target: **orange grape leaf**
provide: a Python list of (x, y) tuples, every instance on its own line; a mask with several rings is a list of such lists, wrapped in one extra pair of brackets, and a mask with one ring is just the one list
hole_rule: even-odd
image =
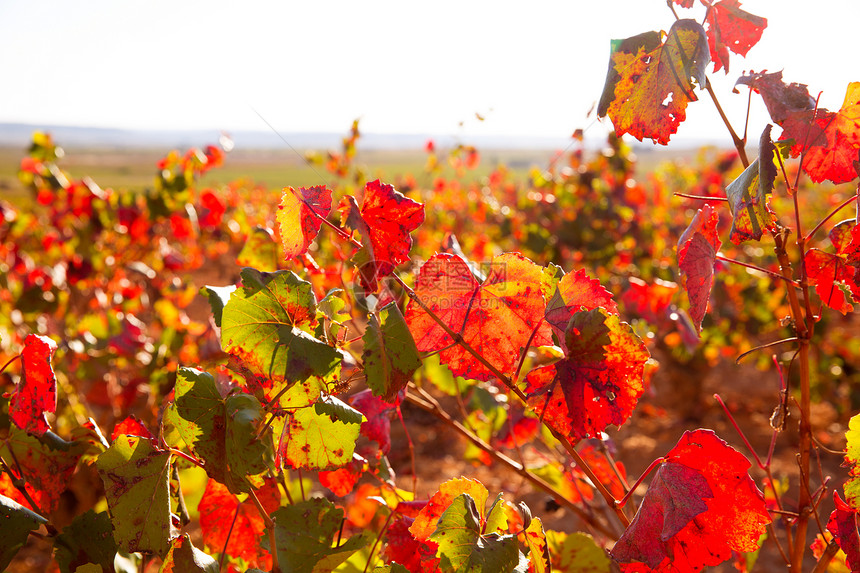
[(718, 213), (706, 203), (697, 213), (679, 240), (678, 253), (679, 268), (684, 279), (684, 287), (690, 302), (690, 315), (698, 332), (701, 332), (701, 324), (708, 307), (708, 302), (713, 284), (713, 275), (716, 255), (721, 245), (716, 230), (719, 219)]
[(336, 496), (343, 497), (349, 494), (353, 489), (355, 485), (362, 475), (367, 464), (367, 460), (353, 452), (353, 459), (346, 466), (328, 471), (320, 471), (318, 476), (321, 485), (327, 488)]
[(771, 520), (762, 494), (748, 474), (750, 462), (711, 431), (703, 429), (685, 432), (675, 447), (666, 455), (633, 520), (610, 553), (620, 563), (642, 563), (654, 571), (698, 571), (707, 566), (716, 565), (731, 558), (733, 552), (747, 552), (757, 550), (758, 540)]
[(409, 260), (409, 252), (412, 246), (412, 240), (410, 233), (424, 222), (424, 205), (413, 200), (396, 191), (392, 185), (382, 183), (377, 179), (366, 184), (363, 202), (360, 210), (353, 196), (346, 196), (339, 207), (344, 223), (362, 236), (366, 258), (359, 271), (362, 284), (368, 291), (376, 291), (377, 280), (391, 274), (395, 267)]
[(303, 187), (296, 190), (291, 187), (285, 188), (276, 216), (280, 229), (280, 233), (286, 259), (289, 260), (306, 252), (309, 246), (316, 237), (322, 224), (320, 217), (324, 218), (328, 216), (331, 210), (332, 202), (332, 191), (322, 184), (321, 186)]
[(743, 75), (737, 80), (735, 85), (746, 85), (751, 89), (760, 94), (772, 119), (777, 124), (781, 126), (791, 113), (815, 109), (815, 99), (810, 96), (807, 85), (796, 83), (787, 84), (782, 81), (782, 71), (771, 73), (765, 72), (751, 72), (747, 75)]
[(835, 509), (831, 514), (826, 528), (833, 536), (835, 540), (846, 556), (846, 565), (853, 571), (860, 571), (860, 534), (858, 534), (858, 525), (857, 512), (840, 497), (835, 490), (833, 494)]
[[(256, 506), (250, 498), (240, 503), (227, 487), (213, 479), (209, 479), (204, 493), (198, 506), (203, 541), (210, 551), (219, 553), (224, 551), (226, 542), (226, 554), (233, 558), (240, 558), (247, 562), (249, 567), (256, 567), (268, 570), (271, 566), (271, 557), (268, 551), (261, 547), (260, 538), (265, 529), (265, 524)], [(265, 510), (270, 514), (280, 507), (281, 497), (276, 481), (271, 478), (265, 478), (264, 485), (255, 492)]]
[(629, 133), (641, 141), (646, 137), (665, 146), (686, 116), (686, 108), (689, 102), (698, 100), (693, 91), (694, 85), (705, 87), (705, 70), (710, 60), (707, 38), (703, 27), (692, 19), (677, 20), (663, 42), (661, 33), (649, 32), (623, 40), (613, 40), (608, 75), (598, 108), (598, 117), (609, 116), (618, 135)]
[(707, 34), (711, 60), (715, 63), (714, 72), (724, 68), (727, 75), (729, 68), (729, 50), (738, 55), (745, 56), (748, 52), (761, 38), (763, 32), (767, 25), (766, 19), (749, 13), (740, 9), (740, 0), (723, 0), (710, 5), (706, 18), (705, 27)]
[(526, 392), (529, 407), (554, 430), (577, 439), (596, 436), (610, 424), (620, 426), (628, 419), (644, 389), (643, 382), (644, 365), (650, 356), (644, 345), (628, 324), (601, 308), (576, 313), (571, 320), (566, 332), (567, 355), (563, 360), (531, 371), (526, 379)]
[(781, 139), (795, 139), (790, 153), (795, 157), (803, 153), (803, 169), (815, 183), (828, 180), (836, 184), (852, 181), (858, 175), (853, 166), (860, 151), (860, 82), (851, 82), (848, 86), (843, 106), (838, 112), (830, 112), (824, 109), (796, 112), (790, 115), (783, 124), (783, 133)]
[[(502, 373), (512, 374), (523, 348), (530, 342), (536, 346), (552, 344), (549, 325), (543, 323), (545, 304), (544, 296), (551, 283), (550, 272), (517, 253), (507, 253), (492, 259), (487, 278), (478, 284), (466, 262), (457, 255), (436, 254), (421, 267), (415, 289), (416, 294), (445, 324)], [(414, 300), (410, 300), (406, 312), (407, 323), (420, 351), (440, 351), (440, 361), (447, 366), (455, 376), (486, 381), (496, 378), (490, 370), (459, 345), (452, 345), (453, 339)]]
[(436, 529), (439, 519), (455, 498), (464, 493), (469, 494), (475, 502), (482, 518), (486, 518), (485, 507), (490, 492), (478, 480), (462, 477), (449, 480), (441, 484), (438, 490), (421, 510), (408, 530), (418, 541), (427, 541)]
[(31, 334), (25, 338), (22, 353), (22, 374), (16, 391), (10, 400), (9, 409), (9, 416), (16, 426), (34, 435), (43, 436), (50, 428), (44, 413), (56, 411), (57, 402), (56, 379), (51, 363), (51, 358), (58, 347), (56, 343), (48, 337)]
[(573, 273), (569, 273), (563, 276), (559, 282), (552, 297), (547, 304), (545, 315), (546, 320), (552, 328), (564, 348), (564, 333), (570, 320), (577, 311), (584, 310), (589, 310), (599, 307), (605, 308), (609, 313), (617, 314), (618, 310), (611, 293), (604, 288), (597, 279), (591, 279), (583, 268)]

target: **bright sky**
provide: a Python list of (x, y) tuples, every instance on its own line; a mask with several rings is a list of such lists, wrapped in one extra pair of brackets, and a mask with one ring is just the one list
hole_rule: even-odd
[[(663, 0), (470, 1), (324, 1), (266, 0), (242, 2), (217, 0), (193, 1), (41, 0), (37, 2), (0, 0), (0, 122), (164, 129), (268, 130), (255, 109), (280, 131), (346, 131), (354, 118), (360, 117), (363, 131), (387, 133), (479, 134), (530, 135), (567, 138), (575, 128), (593, 124), (585, 115), (600, 95), (606, 74), (610, 38), (624, 38), (649, 30), (668, 30), (674, 19)], [(748, 95), (731, 95), (731, 86), (744, 69), (784, 70), (784, 79), (808, 84), (813, 95), (823, 90), (822, 107), (840, 108), (849, 81), (860, 81), (860, 66), (847, 65), (856, 55), (856, 24), (860, 11), (855, 0), (824, 0), (812, 5), (806, 0), (745, 0), (742, 8), (769, 19), (763, 38), (746, 59), (733, 55), (729, 77), (721, 72), (711, 80), (731, 119), (741, 128)], [(688, 120), (673, 139), (709, 137), (729, 141), (705, 92), (701, 91), (701, 101), (688, 107)], [(752, 138), (757, 137), (767, 120), (762, 103), (754, 98)], [(591, 127), (587, 134), (606, 132), (609, 119)], [(679, 12), (701, 19), (703, 8)], [(483, 123), (475, 119), (476, 112), (486, 117)]]

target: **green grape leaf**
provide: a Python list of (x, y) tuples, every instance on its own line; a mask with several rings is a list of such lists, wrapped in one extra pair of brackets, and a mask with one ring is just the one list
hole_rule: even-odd
[(219, 569), (218, 564), (211, 556), (193, 546), (187, 533), (174, 539), (158, 573), (192, 573), (196, 572), (205, 573), (218, 573)]
[(5, 496), (0, 495), (0, 521), (3, 533), (0, 537), (0, 569), (5, 569), (13, 559), (20, 549), (27, 541), (30, 531), (38, 529), (41, 524), (48, 523), (46, 519)]
[(237, 289), (233, 285), (221, 287), (211, 286), (205, 286), (201, 288), (200, 293), (206, 295), (209, 301), (216, 325), (220, 328), (222, 320), (223, 309), (229, 301), (231, 295)]
[(55, 542), (56, 551), (55, 556), (60, 569), (61, 573), (75, 573), (81, 565), (91, 564), (100, 565), (103, 571), (112, 573), (114, 569), (114, 559), (117, 552), (117, 547), (113, 537), (111, 521), (107, 512), (96, 513), (92, 510), (75, 518), (71, 524), (65, 527)]
[(250, 233), (246, 241), (244, 246), (238, 255), (236, 260), (237, 264), (243, 267), (250, 267), (264, 271), (273, 272), (277, 270), (279, 259), (278, 246), (275, 240), (272, 230), (266, 227), (256, 226)]
[[(328, 500), (321, 498), (312, 498), (277, 510), (272, 515), (275, 525), (275, 538), (280, 566), (283, 573), (327, 573), (332, 571), (341, 563), (367, 544), (367, 539), (359, 535), (354, 536), (334, 548), (335, 538), (340, 530), (344, 514), (342, 509), (336, 507)], [(268, 550), (268, 535), (263, 542)]]
[(363, 337), (364, 349), (362, 356), (368, 385), (376, 396), (390, 403), (394, 401), (398, 392), (411, 380), (414, 373), (420, 366), (421, 362), (416, 345), (403, 316), (396, 304), (389, 304), (377, 313), (370, 313), (366, 331)]
[(501, 535), (497, 533), (481, 534), (481, 518), (474, 499), (468, 494), (461, 494), (454, 499), (439, 519), (436, 529), (429, 539), (439, 545), (436, 556), (440, 558), (440, 568), (444, 570), (495, 573), (511, 573), (519, 562), (517, 541), (514, 535)]
[(119, 435), (109, 449), (98, 457), (96, 465), (105, 487), (105, 492), (114, 529), (114, 537), (120, 549), (126, 552), (153, 552), (162, 556), (170, 549), (170, 542), (177, 534), (171, 520), (169, 492), (170, 452), (154, 448), (150, 440), (135, 436)]
[[(288, 414), (282, 432), (276, 464), (284, 464), (293, 468), (305, 468), (319, 470), (327, 470), (343, 466), (351, 461), (364, 416), (359, 413), (358, 423), (354, 414), (349, 415), (346, 421), (331, 417), (337, 410), (330, 405), (321, 407), (318, 411), (316, 402), (313, 408), (307, 407), (299, 408)], [(337, 399), (329, 398), (330, 402)], [(345, 408), (352, 409), (344, 404)]]
[(276, 383), (306, 379), (313, 375), (323, 377), (330, 376), (343, 358), (338, 351), (310, 335), (316, 325), (316, 303), (311, 284), (289, 271), (265, 273), (246, 267), (241, 273), (243, 286), (231, 294), (229, 302), (224, 306), (222, 318), (221, 344), (223, 350), (240, 358), (254, 374), (270, 379)]
[(257, 439), (257, 427), (263, 414), (262, 409), (257, 399), (247, 394), (240, 394), (222, 398), (211, 375), (192, 368), (180, 367), (177, 374), (174, 404), (170, 407), (176, 412), (175, 423), (181, 437), (204, 463), (208, 475), (227, 486), (232, 493), (248, 492), (248, 484), (243, 477), (258, 474), (266, 469), (265, 456), (266, 450), (265, 441)]
[(550, 530), (546, 532), (547, 545), (549, 549), (553, 571), (568, 573), (609, 573), (615, 570), (610, 559), (602, 548), (598, 546), (592, 537), (588, 534), (577, 532), (569, 534)]

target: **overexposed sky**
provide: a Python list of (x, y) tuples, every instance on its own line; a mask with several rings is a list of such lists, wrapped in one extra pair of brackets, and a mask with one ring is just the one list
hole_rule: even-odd
[[(674, 19), (663, 0), (470, 1), (295, 1), (291, 0), (231, 1), (0, 0), (0, 122), (164, 129), (268, 130), (254, 109), (280, 131), (346, 131), (354, 118), (360, 117), (363, 132), (530, 135), (567, 138), (575, 128), (591, 126), (588, 133), (607, 131), (585, 115), (600, 95), (606, 74), (610, 38), (624, 38), (649, 30), (668, 30)], [(713, 87), (740, 130), (748, 96), (731, 94), (731, 86), (744, 69), (784, 70), (784, 79), (808, 84), (813, 95), (823, 90), (822, 107), (840, 108), (849, 81), (860, 81), (855, 28), (860, 12), (857, 0), (745, 0), (742, 8), (769, 19), (764, 35), (746, 59), (732, 55), (729, 77), (720, 72), (712, 76)], [(705, 91), (688, 109), (688, 120), (673, 138), (727, 138)], [(767, 120), (763, 105), (754, 98), (752, 138), (757, 137)], [(678, 11), (701, 20), (705, 10)]]

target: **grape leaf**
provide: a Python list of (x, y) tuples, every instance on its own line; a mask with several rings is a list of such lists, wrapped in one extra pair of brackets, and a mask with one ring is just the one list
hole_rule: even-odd
[(45, 413), (56, 411), (57, 402), (56, 379), (51, 363), (51, 358), (58, 347), (54, 341), (47, 337), (31, 334), (25, 338), (22, 353), (22, 372), (20, 382), (9, 404), (9, 416), (18, 427), (30, 433), (40, 436), (50, 429)]
[(316, 304), (311, 284), (289, 271), (265, 273), (246, 267), (241, 273), (243, 286), (232, 293), (228, 302), (223, 308), (221, 327), (222, 350), (240, 358), (256, 374), (280, 383), (301, 380), (313, 375), (324, 377), (334, 376), (342, 358), (338, 351), (308, 334), (316, 324)]
[(785, 157), (785, 145), (776, 146), (771, 140), (770, 135), (772, 125), (767, 125), (760, 138), (760, 156), (748, 167), (725, 189), (733, 217), (730, 239), (736, 245), (751, 239), (760, 240), (764, 230), (776, 230), (776, 218), (768, 203), (769, 197), (772, 193), (777, 172), (774, 153), (778, 152)]
[[(50, 514), (59, 506), (62, 494), (69, 487), (72, 476), (86, 447), (83, 442), (74, 442), (70, 444), (61, 440), (49, 430), (40, 439), (16, 428), (11, 428), (8, 437), (0, 443), (0, 455), (7, 460), (11, 459), (17, 462), (10, 467), (14, 473), (21, 472), (18, 477), (24, 479), (26, 490), (38, 505), (38, 509)], [(22, 504), (29, 505), (29, 502), (14, 488), (7, 495)]]
[(677, 20), (662, 43), (662, 33), (650, 32), (623, 40), (614, 40), (606, 83), (598, 109), (598, 117), (609, 116), (618, 135), (629, 133), (641, 142), (646, 137), (665, 146), (686, 116), (685, 110), (689, 102), (697, 100), (692, 79), (703, 89), (706, 80), (705, 70), (710, 60), (707, 38), (703, 27), (693, 20)]
[(237, 256), (236, 262), (239, 266), (246, 267), (251, 267), (263, 271), (272, 272), (277, 271), (279, 255), (277, 251), (277, 245), (272, 230), (267, 227), (257, 226), (251, 230), (241, 251)]
[(177, 372), (174, 403), (171, 407), (176, 413), (175, 424), (182, 438), (204, 463), (204, 468), (209, 476), (223, 483), (234, 493), (247, 492), (249, 486), (244, 476), (259, 474), (266, 469), (265, 456), (267, 449), (264, 441), (257, 436), (257, 427), (262, 420), (263, 411), (256, 398), (247, 394), (239, 394), (221, 398), (212, 375), (192, 368), (180, 367)]
[(552, 569), (550, 554), (546, 536), (540, 518), (534, 517), (523, 532), (525, 537), (525, 542), (529, 549), (529, 557), (534, 573), (551, 573)]
[[(313, 498), (278, 509), (272, 515), (276, 525), (274, 530), (279, 561), (283, 573), (327, 573), (332, 571), (341, 563), (367, 544), (367, 539), (360, 535), (355, 535), (345, 541), (340, 542), (336, 547), (331, 547), (341, 527), (344, 513), (342, 509), (336, 507), (328, 500), (321, 498)], [(268, 547), (267, 539), (264, 539), (264, 546)]]
[(718, 213), (706, 203), (697, 213), (679, 240), (678, 249), (678, 263), (684, 282), (684, 287), (690, 302), (690, 316), (698, 332), (700, 332), (703, 319), (706, 313), (713, 282), (714, 265), (721, 244), (716, 231), (719, 219)]
[(845, 435), (846, 439), (845, 466), (849, 467), (849, 471), (850, 479), (843, 485), (847, 503), (855, 510), (860, 509), (860, 413), (849, 419), (849, 428)]
[(369, 388), (354, 395), (350, 398), (350, 403), (365, 416), (366, 420), (361, 424), (360, 433), (367, 438), (378, 443), (381, 452), (386, 455), (391, 449), (390, 424), (389, 414), (394, 410), (394, 406), (373, 395)]
[(346, 465), (352, 458), (362, 422), (364, 418), (360, 413), (333, 397), (327, 399), (340, 403), (341, 408), (347, 409), (353, 413), (350, 418), (334, 417), (325, 411), (325, 406), (321, 407), (319, 402), (314, 403), (312, 407), (299, 408), (289, 413), (283, 427), (278, 453), (278, 463), (283, 463), (293, 468), (305, 468), (319, 470), (326, 470)]
[(0, 495), (0, 521), (3, 525), (3, 534), (0, 538), (0, 569), (4, 570), (11, 562), (20, 549), (27, 541), (30, 531), (39, 529), (40, 525), (48, 522), (45, 518), (24, 507), (6, 496)]
[(201, 288), (200, 292), (207, 296), (216, 326), (220, 328), (222, 321), (223, 309), (228, 303), (233, 292), (237, 290), (235, 285), (220, 287), (207, 285)]
[(590, 535), (579, 532), (569, 534), (550, 530), (545, 533), (552, 560), (552, 570), (558, 573), (609, 573), (613, 570), (612, 563), (604, 550), (598, 546)]
[[(462, 335), (463, 340), (503, 373), (512, 374), (522, 351), (536, 331), (531, 343), (537, 346), (552, 344), (549, 325), (542, 324), (545, 307), (545, 294), (551, 284), (552, 278), (549, 271), (538, 266), (518, 253), (507, 253), (493, 259), (489, 274), (484, 282), (479, 284), (473, 276), (466, 262), (458, 256), (446, 254), (433, 255), (420, 269), (415, 290), (417, 295), (451, 330)], [(414, 300), (410, 300), (406, 314), (406, 321), (420, 351), (440, 351), (440, 361), (447, 366), (455, 376), (486, 381), (496, 378), (493, 373), (459, 345), (452, 345), (454, 341)]]
[(424, 222), (424, 205), (413, 200), (396, 191), (392, 185), (375, 180), (367, 183), (364, 190), (364, 198), (360, 210), (353, 196), (345, 196), (339, 208), (344, 223), (362, 236), (366, 262), (359, 270), (362, 284), (368, 292), (376, 291), (378, 280), (392, 273), (395, 267), (409, 260), (409, 252), (412, 246), (412, 240), (410, 233)]
[(92, 509), (85, 513), (76, 517), (72, 523), (64, 528), (55, 543), (56, 550), (55, 557), (59, 566), (61, 573), (74, 573), (79, 566), (90, 563), (99, 565), (105, 573), (114, 573), (114, 559), (118, 551), (113, 536), (110, 518), (106, 512), (95, 513)]
[(367, 384), (375, 395), (388, 402), (393, 402), (398, 394), (412, 378), (415, 371), (422, 365), (415, 342), (402, 314), (396, 304), (389, 304), (377, 313), (370, 313), (366, 330), (363, 337), (364, 347), (362, 355)]
[(359, 455), (354, 453), (351, 461), (343, 467), (333, 470), (319, 472), (318, 476), (320, 484), (327, 488), (336, 496), (343, 497), (352, 492), (355, 485), (361, 477), (367, 465), (367, 460)]
[(852, 572), (860, 570), (860, 534), (858, 534), (858, 525), (857, 512), (843, 500), (839, 496), (838, 492), (834, 490), (833, 495), (835, 508), (831, 515), (826, 528), (833, 536), (835, 540), (846, 556), (846, 564)]
[(163, 557), (170, 548), (170, 542), (177, 534), (171, 520), (169, 493), (170, 452), (155, 448), (149, 440), (134, 436), (120, 435), (108, 450), (99, 456), (96, 465), (105, 486), (105, 492), (114, 529), (114, 537), (120, 549), (126, 552), (153, 552)]
[(566, 330), (567, 356), (561, 361), (532, 370), (527, 377), (525, 392), (528, 398), (528, 406), (554, 430), (577, 439), (594, 436), (604, 431), (608, 424), (622, 425), (631, 414), (644, 389), (642, 382), (645, 363), (650, 356), (644, 344), (628, 325), (601, 308), (576, 312)]
[[(227, 487), (214, 480), (210, 479), (198, 506), (203, 542), (210, 551), (217, 552), (225, 551), (228, 556), (242, 559), (251, 567), (271, 568), (271, 555), (260, 546), (260, 538), (265, 530), (265, 524), (256, 506), (250, 498), (240, 503)], [(256, 490), (256, 495), (266, 512), (271, 514), (280, 507), (281, 495), (276, 482), (273, 478), (266, 478), (262, 487)]]
[(427, 541), (436, 528), (440, 517), (456, 497), (464, 493), (469, 494), (479, 511), (480, 517), (484, 518), (484, 510), (489, 493), (479, 481), (467, 478), (455, 478), (440, 484), (439, 489), (429, 500), (416, 517), (409, 529), (413, 536), (420, 541)]
[(564, 333), (570, 320), (577, 311), (584, 310), (591, 310), (598, 307), (602, 307), (612, 314), (617, 314), (618, 310), (611, 293), (604, 288), (597, 279), (591, 279), (583, 268), (573, 273), (569, 273), (563, 276), (557, 285), (554, 294), (547, 304), (544, 316), (564, 348)]
[(738, 55), (745, 56), (754, 44), (758, 43), (767, 24), (766, 18), (759, 17), (740, 9), (740, 0), (722, 0), (711, 5), (708, 10), (705, 23), (711, 59), (714, 63), (715, 73), (724, 67), (726, 75), (729, 70), (729, 50)]
[(853, 166), (860, 151), (860, 82), (851, 82), (848, 86), (842, 108), (836, 113), (820, 108), (816, 110), (795, 112), (790, 115), (783, 124), (783, 133), (780, 139), (793, 139), (794, 143), (790, 149), (793, 157), (803, 154), (803, 169), (815, 183), (828, 180), (836, 184), (852, 181), (858, 175)]
[(666, 455), (633, 520), (611, 552), (613, 558), (623, 563), (642, 562), (655, 571), (670, 567), (683, 571), (697, 571), (706, 566), (719, 564), (732, 557), (732, 551), (747, 552), (757, 549), (758, 541), (771, 519), (766, 508), (764, 498), (748, 474), (749, 461), (710, 430), (686, 431), (675, 447)]
[(130, 435), (134, 435), (150, 439), (154, 437), (147, 427), (142, 423), (140, 419), (133, 415), (129, 415), (116, 425), (113, 430), (111, 436), (111, 441), (114, 441), (118, 436), (123, 434)]
[(736, 85), (746, 85), (761, 95), (771, 118), (775, 123), (781, 126), (791, 113), (815, 109), (815, 99), (810, 96), (807, 85), (795, 83), (787, 84), (782, 81), (782, 71), (771, 73), (751, 71), (748, 75), (743, 75), (736, 81)]
[[(629, 277), (629, 288), (623, 292), (621, 299), (627, 312), (644, 319), (654, 325), (659, 325), (664, 322), (672, 306), (672, 300), (679, 287), (674, 282), (655, 279), (653, 283), (648, 283), (636, 277)], [(694, 217), (689, 228), (693, 227), (699, 215)]]
[(438, 520), (437, 527), (429, 539), (438, 544), (437, 555), (440, 559), (440, 567), (444, 570), (495, 573), (510, 573), (518, 563), (518, 547), (516, 536), (510, 534), (502, 535), (495, 533), (483, 533), (482, 522), (474, 500), (469, 494), (463, 493), (454, 498)]
[(322, 184), (321, 186), (303, 187), (296, 190), (291, 187), (285, 188), (277, 211), (276, 218), (280, 227), (280, 233), (286, 259), (288, 260), (305, 253), (319, 232), (322, 222), (319, 217), (326, 218), (330, 214), (332, 203), (332, 191)]
[(213, 558), (202, 551), (194, 547), (187, 533), (174, 539), (158, 573), (192, 573), (196, 572), (207, 573), (217, 573), (219, 570), (218, 564)]
[(386, 562), (399, 564), (411, 573), (437, 573), (439, 560), (435, 555), (437, 546), (434, 542), (420, 542), (410, 533), (409, 528), (414, 520), (409, 517), (399, 517), (394, 520), (386, 531), (386, 546), (382, 553)]
[(847, 265), (844, 256), (826, 252), (815, 248), (807, 250), (804, 259), (804, 263), (809, 282), (815, 286), (815, 291), (823, 304), (845, 315), (854, 310), (853, 305), (846, 298), (843, 291), (837, 283), (848, 283), (852, 288), (855, 300), (860, 300), (860, 288), (854, 282), (854, 269)]

